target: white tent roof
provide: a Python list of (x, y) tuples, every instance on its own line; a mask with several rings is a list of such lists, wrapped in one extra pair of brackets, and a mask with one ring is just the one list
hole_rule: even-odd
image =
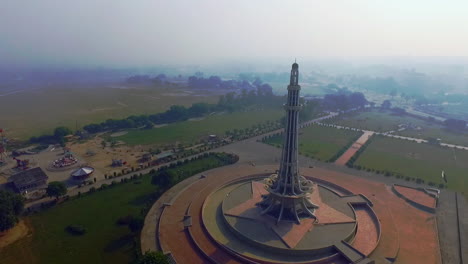
[(75, 177), (85, 176), (91, 174), (94, 170), (94, 168), (88, 167), (83, 167), (73, 172), (71, 175)]

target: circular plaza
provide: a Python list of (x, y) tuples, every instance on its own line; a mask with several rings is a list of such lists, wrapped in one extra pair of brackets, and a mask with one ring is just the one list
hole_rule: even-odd
[(313, 168), (302, 168), (301, 171), (304, 176), (314, 181), (314, 190), (309, 198), (320, 207), (316, 211), (317, 220), (305, 218), (299, 223), (284, 221), (277, 224), (276, 217), (261, 213), (262, 209), (257, 204), (266, 193), (264, 180), (274, 172), (277, 166), (230, 165), (203, 173), (203, 177), (193, 177), (187, 180), (183, 189), (175, 190), (172, 199), (161, 204), (160, 216), (154, 230), (158, 249), (170, 255), (179, 263), (344, 263), (364, 261), (377, 245), (380, 237), (380, 225), (371, 203), (364, 195), (357, 195), (338, 185), (313, 176), (321, 171)]

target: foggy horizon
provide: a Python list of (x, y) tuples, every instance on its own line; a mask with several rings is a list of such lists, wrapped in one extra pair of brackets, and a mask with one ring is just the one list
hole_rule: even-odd
[(128, 2), (124, 1), (91, 1), (69, 2), (48, 0), (39, 2), (7, 1), (0, 12), (0, 57), (2, 66), (31, 66), (122, 67), (168, 65), (196, 65), (241, 62), (279, 63), (290, 62), (296, 58), (300, 61), (344, 61), (356, 63), (467, 63), (468, 59), (468, 20), (463, 11), (468, 9), (468, 2), (453, 1), (451, 5), (438, 1), (324, 1), (260, 1), (256, 2), (182, 1), (173, 2), (153, 1)]

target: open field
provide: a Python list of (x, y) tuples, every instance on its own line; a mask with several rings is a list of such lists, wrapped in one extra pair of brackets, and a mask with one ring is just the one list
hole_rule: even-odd
[[(356, 131), (346, 130), (341, 130), (334, 128), (313, 125), (300, 130), (299, 145), (300, 154), (322, 160), (327, 160), (333, 157), (336, 153), (356, 139), (362, 134)], [(275, 136), (267, 139), (266, 143), (279, 147), (282, 147), (283, 135)]]
[[(151, 183), (151, 174), (146, 174), (142, 177), (122, 184), (117, 183), (106, 188), (65, 202), (24, 219), (30, 227), (29, 234), (21, 239), (0, 249), (1, 264), (60, 263), (97, 263), (128, 264), (135, 260), (139, 251), (139, 233), (132, 233), (126, 225), (118, 225), (117, 220), (129, 216), (143, 221), (146, 211), (159, 196), (159, 187)], [(226, 165), (236, 161), (230, 155), (218, 153), (214, 155), (207, 155), (167, 170), (172, 182), (165, 182), (171, 184), (180, 181), (199, 172)], [(64, 229), (70, 225), (78, 225), (83, 227), (88, 231), (80, 236), (70, 234)], [(164, 177), (161, 173), (158, 178)], [(117, 177), (116, 182), (121, 182)]]
[(0, 96), (0, 128), (6, 129), (9, 138), (28, 139), (29, 137), (52, 132), (56, 126), (66, 126), (74, 130), (77, 123), (79, 128), (90, 123), (100, 122), (109, 119), (125, 118), (131, 115), (156, 113), (164, 111), (175, 104), (188, 106), (196, 102), (207, 102), (216, 103), (219, 95), (208, 91), (199, 92), (188, 91), (177, 87), (159, 88), (141, 87), (120, 89), (101, 86), (97, 87), (54, 87), (30, 90), (19, 93)]
[[(75, 199), (26, 218), (26, 221), (30, 222), (33, 232), (22, 239), (0, 250), (0, 258), (4, 264), (39, 263), (119, 263), (126, 264), (133, 260), (138, 243), (138, 237), (131, 233), (127, 226), (120, 226), (116, 224), (118, 218), (130, 215), (137, 217), (145, 217), (139, 214), (151, 195), (159, 189), (150, 183), (150, 177), (145, 175), (139, 185), (132, 182), (124, 184), (118, 184), (114, 187)], [(63, 229), (70, 224), (81, 225), (87, 229), (87, 233), (81, 236), (72, 236)]]
[[(339, 125), (357, 128), (379, 132), (384, 132), (395, 131), (394, 134), (411, 137), (426, 139), (430, 137), (435, 138), (440, 138), (443, 143), (448, 143), (468, 146), (468, 133), (458, 133), (448, 130), (442, 125), (435, 123), (404, 115), (405, 116), (394, 115), (389, 111), (370, 110), (372, 111), (359, 112), (355, 112), (341, 116), (338, 120), (328, 121), (331, 123)], [(404, 131), (397, 131), (400, 124), (404, 124), (408, 126)]]
[(254, 111), (216, 114), (206, 117), (205, 119), (193, 121), (186, 121), (148, 130), (135, 130), (116, 138), (131, 145), (146, 144), (166, 144), (178, 142), (183, 143), (187, 143), (195, 141), (203, 137), (211, 134), (222, 135), (228, 130), (249, 128), (254, 125), (268, 121), (275, 121), (279, 119), (284, 115), (284, 111), (279, 108), (277, 109), (270, 109)]
[(369, 145), (354, 164), (377, 170), (390, 171), (401, 174), (405, 177), (419, 178), (423, 180), (427, 183), (432, 182), (436, 184), (444, 183), (441, 175), (442, 169), (446, 173), (449, 188), (457, 191), (468, 192), (468, 151), (441, 147), (423, 143), (419, 143), (380, 136), (375, 136)]

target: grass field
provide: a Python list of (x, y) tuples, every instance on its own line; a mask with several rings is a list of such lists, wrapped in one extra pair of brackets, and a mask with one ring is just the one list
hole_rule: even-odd
[[(33, 235), (24, 238), (0, 250), (1, 264), (62, 263), (72, 264), (97, 263), (127, 264), (134, 259), (140, 237), (132, 234), (127, 226), (120, 226), (116, 224), (118, 218), (130, 215), (144, 217), (140, 213), (149, 197), (159, 189), (150, 183), (150, 177), (145, 175), (139, 184), (129, 183), (117, 185), (111, 188), (93, 193), (64, 203), (27, 218), (32, 227)], [(63, 229), (70, 224), (77, 224), (87, 228), (87, 233), (81, 236), (72, 236)]]
[[(395, 134), (405, 136), (426, 139), (430, 137), (435, 138), (440, 138), (442, 142), (461, 145), (468, 146), (468, 133), (457, 133), (446, 129), (441, 125), (409, 116), (402, 116), (394, 115), (389, 111), (372, 110), (364, 112), (352, 113), (345, 115), (338, 120), (330, 121), (332, 123), (345, 126), (380, 132), (397, 131), (399, 124), (409, 124), (412, 128), (407, 128), (406, 130), (395, 132)], [(417, 130), (413, 127), (418, 127), (421, 128)]]
[[(61, 263), (73, 264), (94, 263), (127, 264), (133, 262), (136, 258), (140, 243), (140, 233), (132, 233), (127, 226), (117, 224), (118, 219), (130, 215), (136, 218), (144, 218), (145, 209), (152, 205), (158, 194), (158, 186), (151, 184), (151, 175), (147, 174), (141, 178), (122, 184), (111, 185), (105, 189), (71, 200), (26, 218), (32, 229), (32, 236), (28, 236), (0, 250), (0, 259), (2, 264)], [(208, 155), (173, 168), (167, 169), (175, 183), (202, 171), (226, 165), (236, 161), (226, 154), (218, 153), (214, 155)], [(75, 237), (64, 230), (69, 225), (80, 225), (88, 231), (83, 235)]]
[(150, 114), (162, 112), (175, 104), (188, 106), (196, 102), (205, 102), (216, 103), (219, 95), (209, 93), (197, 94), (178, 88), (158, 88), (142, 87), (121, 89), (98, 86), (100, 87), (60, 87), (44, 88), (0, 97), (0, 128), (6, 129), (9, 138), (24, 139), (46, 133), (51, 133), (56, 126), (66, 126), (74, 130), (77, 123), (79, 128), (90, 123), (100, 122), (111, 118), (117, 119), (139, 114)]
[[(300, 154), (323, 160), (327, 160), (331, 158), (344, 147), (346, 146), (359, 137), (363, 133), (347, 130), (341, 130), (334, 128), (313, 125), (300, 130), (299, 147)], [(267, 139), (265, 143), (280, 147), (282, 147), (283, 135), (275, 136)]]
[(354, 165), (359, 165), (377, 170), (386, 170), (398, 173), (405, 176), (423, 179), (426, 183), (431, 182), (438, 184), (443, 183), (441, 176), (441, 171), (444, 170), (448, 179), (448, 187), (451, 189), (468, 193), (468, 151), (464, 150), (458, 150), (421, 143), (420, 144), (413, 142), (385, 137), (376, 136), (365, 150), (359, 157)]
[(194, 121), (186, 121), (148, 130), (140, 130), (130, 131), (127, 134), (117, 138), (131, 145), (146, 144), (164, 144), (177, 142), (185, 143), (192, 142), (210, 134), (222, 135), (228, 130), (248, 128), (260, 123), (264, 123), (268, 120), (275, 121), (279, 119), (284, 115), (284, 111), (279, 108), (277, 109), (272, 109), (244, 112), (237, 112), (211, 115), (202, 120)]

